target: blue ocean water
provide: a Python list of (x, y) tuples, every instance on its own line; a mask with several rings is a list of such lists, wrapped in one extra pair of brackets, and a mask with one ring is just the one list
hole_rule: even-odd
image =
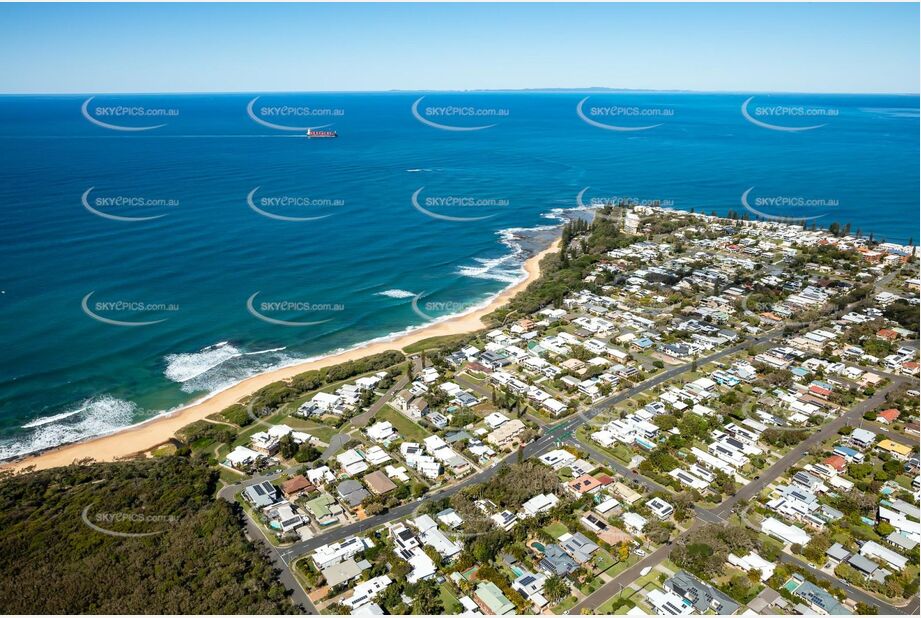
[[(787, 217), (819, 216), (819, 226), (835, 221), (896, 242), (919, 238), (919, 105), (918, 96), (759, 95), (746, 104), (746, 94), (626, 93), (598, 92), (303, 94), (130, 96), (0, 96), (0, 199), (3, 205), (0, 284), (3, 361), (0, 376), (0, 457), (6, 458), (111, 431), (151, 417), (263, 370), (405, 331), (484, 302), (520, 277), (522, 260), (551, 240), (564, 210), (611, 199), (650, 202), (706, 212), (744, 211), (741, 196), (761, 212)], [(339, 133), (336, 139), (305, 139), (304, 128), (324, 126)]]

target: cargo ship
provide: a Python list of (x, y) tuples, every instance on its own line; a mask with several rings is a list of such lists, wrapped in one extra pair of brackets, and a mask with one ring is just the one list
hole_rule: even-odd
[(334, 138), (338, 137), (337, 132), (330, 130), (321, 130), (307, 129), (306, 133), (306, 137), (311, 138)]

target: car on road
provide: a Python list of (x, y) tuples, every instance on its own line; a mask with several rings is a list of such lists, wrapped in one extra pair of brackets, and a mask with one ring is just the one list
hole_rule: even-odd
[(640, 572), (640, 576), (644, 576), (648, 575), (651, 571), (652, 567), (644, 567)]

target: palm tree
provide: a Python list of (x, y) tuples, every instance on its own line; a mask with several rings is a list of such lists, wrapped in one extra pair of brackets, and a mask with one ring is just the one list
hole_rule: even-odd
[(567, 596), (570, 590), (568, 585), (561, 577), (554, 575), (546, 580), (544, 587), (544, 591), (547, 597), (553, 602), (558, 602)]

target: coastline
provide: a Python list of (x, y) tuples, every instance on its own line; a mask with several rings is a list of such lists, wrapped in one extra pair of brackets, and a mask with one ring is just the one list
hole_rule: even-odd
[(273, 382), (289, 379), (300, 373), (354, 360), (388, 350), (400, 349), (427, 338), (469, 333), (486, 328), (482, 318), (505, 304), (540, 276), (540, 260), (560, 247), (558, 238), (547, 248), (527, 259), (522, 266), (526, 274), (521, 280), (499, 292), (488, 304), (470, 312), (412, 330), (391, 340), (374, 342), (313, 360), (305, 361), (252, 376), (205, 398), (139, 424), (83, 441), (59, 446), (43, 452), (0, 464), (0, 470), (17, 472), (29, 467), (39, 470), (69, 465), (79, 460), (90, 459), (101, 462), (113, 461), (143, 453), (170, 440), (180, 428), (218, 412)]

